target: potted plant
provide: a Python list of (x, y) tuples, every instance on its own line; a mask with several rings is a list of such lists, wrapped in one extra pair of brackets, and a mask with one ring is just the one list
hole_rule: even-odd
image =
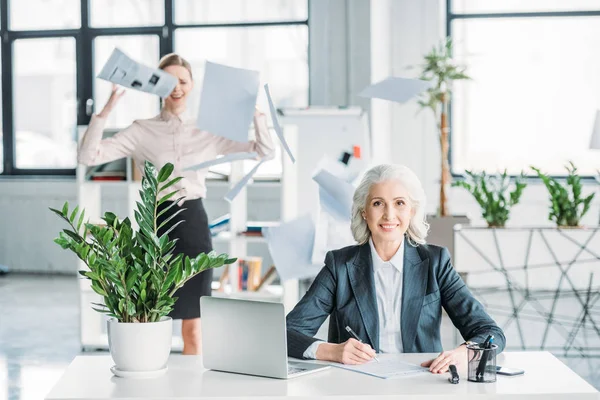
[(504, 227), (509, 217), (511, 207), (518, 203), (525, 187), (527, 186), (523, 173), (515, 179), (513, 190), (509, 192), (510, 180), (505, 169), (504, 174), (488, 175), (483, 171), (479, 174), (469, 171), (465, 171), (467, 176), (465, 180), (458, 181), (452, 184), (453, 187), (461, 187), (469, 191), (473, 196), (482, 209), (482, 215), (489, 227)]
[[(169, 239), (168, 235), (181, 221), (170, 227), (165, 233), (159, 234), (181, 210), (159, 225), (158, 217), (167, 210), (158, 212), (158, 206), (176, 195), (177, 189), (166, 194), (166, 190), (182, 178), (169, 179), (173, 169), (173, 164), (166, 164), (158, 173), (151, 163), (145, 162), (140, 197), (134, 216), (138, 226), (135, 231), (128, 217), (120, 221), (114, 213), (106, 212), (103, 218), (105, 225), (95, 225), (85, 221), (85, 212), (76, 207), (71, 211), (67, 202), (61, 210), (50, 209), (69, 224), (54, 241), (64, 249), (72, 250), (89, 268), (78, 272), (91, 281), (91, 289), (103, 298), (103, 303), (94, 303), (94, 309), (111, 317), (108, 321), (108, 336), (110, 352), (115, 364), (113, 372), (122, 376), (140, 374), (165, 370), (172, 343), (172, 321), (168, 316), (176, 300), (173, 293), (188, 280), (202, 271), (233, 263), (237, 259), (230, 259), (227, 254), (203, 253), (194, 258), (172, 253), (176, 242)], [(177, 204), (180, 198), (172, 203), (169, 208)]]
[(465, 72), (467, 67), (457, 65), (452, 58), (452, 43), (451, 38), (447, 38), (443, 43), (435, 47), (426, 55), (420, 79), (433, 82), (431, 86), (423, 93), (422, 97), (418, 102), (422, 109), (429, 109), (433, 112), (437, 126), (441, 151), (441, 174), (440, 193), (438, 215), (442, 217), (449, 215), (447, 207), (447, 189), (451, 181), (451, 177), (448, 158), (449, 142), (448, 109), (453, 81), (471, 79)]
[(465, 73), (466, 67), (457, 65), (452, 58), (452, 42), (450, 38), (446, 38), (441, 44), (434, 46), (430, 52), (425, 55), (421, 71), (420, 79), (432, 82), (431, 86), (424, 92), (418, 102), (422, 109), (431, 109), (436, 122), (441, 153), (441, 173), (439, 203), (436, 215), (427, 216), (430, 227), (428, 242), (447, 247), (453, 254), (454, 242), (453, 230), (456, 223), (467, 227), (470, 223), (470, 219), (465, 215), (450, 215), (447, 204), (447, 194), (451, 179), (448, 156), (449, 146), (448, 106), (450, 101), (452, 85), (455, 80), (471, 79)]
[(536, 167), (531, 167), (537, 174), (547, 188), (550, 195), (551, 204), (550, 207), (549, 220), (554, 221), (558, 227), (579, 227), (580, 220), (588, 211), (595, 193), (590, 194), (586, 197), (582, 197), (582, 188), (581, 179), (577, 174), (577, 169), (572, 162), (565, 166), (568, 172), (565, 186), (561, 185), (557, 180), (543, 173)]

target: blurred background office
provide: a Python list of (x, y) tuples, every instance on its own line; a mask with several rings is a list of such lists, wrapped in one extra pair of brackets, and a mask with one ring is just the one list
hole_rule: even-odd
[[(471, 80), (456, 82), (450, 109), (450, 170), (457, 180), (467, 170), (529, 174), (528, 187), (506, 226), (555, 227), (548, 219), (548, 193), (541, 181), (532, 177), (531, 164), (560, 179), (566, 177), (565, 163), (575, 162), (586, 194), (596, 192), (600, 153), (588, 147), (600, 101), (600, 0), (521, 0), (517, 1), (465, 0), (0, 0), (1, 130), (0, 139), (0, 400), (42, 399), (81, 348), (79, 292), (76, 258), (52, 242), (63, 225), (47, 208), (77, 202), (76, 159), (78, 126), (84, 126), (109, 96), (111, 85), (95, 78), (115, 46), (140, 63), (155, 66), (162, 55), (176, 51), (192, 63), (196, 85), (189, 109), (197, 111), (205, 60), (260, 71), (262, 83), (269, 83), (275, 104), (281, 108), (317, 106), (357, 106), (368, 116), (373, 160), (405, 164), (417, 174), (427, 190), (429, 213), (436, 214), (439, 193), (440, 151), (435, 119), (414, 100), (401, 104), (356, 96), (364, 87), (390, 76), (418, 78), (424, 55), (449, 35), (454, 43), (454, 60), (467, 67)], [(279, 149), (275, 160), (265, 163), (247, 189), (247, 219), (251, 221), (277, 221), (281, 218), (282, 156)], [(136, 118), (149, 118), (159, 113), (159, 97), (130, 90), (108, 119), (108, 129), (124, 128)], [(213, 167), (205, 205), (211, 221), (229, 212), (229, 205), (222, 199), (229, 187), (229, 164)], [(553, 352), (598, 389), (600, 385), (598, 354), (589, 347), (579, 348), (576, 355), (560, 350)], [(449, 205), (453, 214), (470, 216), (472, 226), (486, 226), (476, 201), (464, 189), (451, 188)], [(107, 184), (102, 191), (102, 208), (120, 215), (128, 215), (127, 187)], [(598, 290), (588, 290), (581, 330), (600, 338), (593, 319)], [(272, 262), (266, 243), (259, 240), (247, 242), (247, 255), (262, 257), (264, 271)], [(599, 199), (597, 195), (580, 223), (592, 228), (599, 224)], [(508, 348), (515, 350), (530, 348), (507, 335)], [(227, 241), (214, 240), (217, 252), (229, 251)], [(546, 320), (561, 317), (545, 311), (538, 317)], [(259, 96), (259, 107), (268, 111), (266, 99)], [(598, 247), (589, 254), (600, 255)]]

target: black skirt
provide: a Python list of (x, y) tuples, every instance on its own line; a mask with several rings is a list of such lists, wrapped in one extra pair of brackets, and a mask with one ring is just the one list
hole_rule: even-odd
[[(200, 254), (212, 251), (212, 242), (208, 222), (208, 218), (201, 199), (186, 200), (181, 206), (175, 205), (164, 214), (159, 217), (158, 221), (159, 225), (176, 212), (184, 208), (185, 210), (179, 214), (165, 227), (159, 231), (159, 235), (166, 231), (169, 227), (181, 220), (185, 221), (177, 226), (169, 235), (170, 240), (178, 239), (173, 254), (177, 255), (181, 253), (192, 258)], [(213, 270), (209, 269), (200, 273), (185, 283), (183, 287), (176, 291), (174, 296), (179, 298), (175, 301), (174, 310), (168, 315), (174, 319), (191, 319), (200, 317), (200, 307), (199, 300), (201, 296), (211, 296), (211, 285), (213, 277)], [(159, 212), (173, 203), (168, 201), (159, 206)]]

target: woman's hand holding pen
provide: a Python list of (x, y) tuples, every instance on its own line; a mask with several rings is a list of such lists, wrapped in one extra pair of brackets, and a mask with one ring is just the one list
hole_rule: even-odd
[(425, 367), (429, 367), (429, 369), (432, 373), (441, 374), (447, 372), (450, 364), (458, 366), (462, 364), (466, 361), (467, 357), (467, 345), (462, 345), (452, 350), (444, 351), (436, 358), (422, 363), (421, 366)]
[(106, 104), (102, 110), (98, 115), (99, 117), (106, 118), (120, 99), (125, 93), (124, 89), (120, 90), (116, 84), (112, 84), (112, 91), (110, 96)]
[(355, 339), (351, 338), (344, 342), (339, 344), (327, 343), (322, 343), (317, 347), (316, 358), (320, 360), (332, 361), (340, 363), (353, 365), (362, 364), (370, 361), (375, 357), (376, 353), (368, 344), (362, 343)]

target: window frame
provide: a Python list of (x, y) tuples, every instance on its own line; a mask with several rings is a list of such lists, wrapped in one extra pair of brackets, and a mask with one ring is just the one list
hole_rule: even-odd
[[(303, 20), (288, 20), (261, 22), (248, 22), (181, 24), (175, 24), (174, 0), (164, 0), (165, 24), (155, 26), (119, 27), (91, 27), (90, 22), (90, 0), (80, 0), (81, 27), (73, 29), (15, 30), (11, 30), (9, 22), (10, 0), (0, 0), (0, 36), (2, 40), (0, 45), (2, 82), (2, 139), (3, 167), (0, 177), (15, 176), (33, 176), (40, 177), (75, 176), (75, 169), (25, 169), (16, 167), (14, 119), (14, 90), (13, 79), (14, 41), (21, 39), (30, 39), (71, 37), (75, 38), (76, 54), (76, 71), (77, 125), (88, 125), (91, 117), (86, 112), (86, 103), (88, 99), (94, 99), (94, 78), (93, 74), (94, 58), (94, 38), (105, 36), (154, 35), (159, 37), (159, 56), (173, 52), (175, 31), (179, 28), (214, 28), (301, 25), (309, 26), (310, 0), (307, 0), (307, 18)], [(310, 98), (310, 59), (309, 62), (309, 88), (308, 98)], [(309, 34), (308, 53), (310, 55), (310, 36)]]
[[(566, 11), (539, 11), (517, 12), (497, 12), (475, 13), (454, 13), (452, 9), (453, 0), (446, 0), (446, 37), (452, 38), (452, 24), (455, 20), (478, 19), (501, 19), (524, 18), (553, 17), (551, 18), (574, 17), (581, 17), (600, 16), (600, 7), (596, 10)], [(450, 170), (452, 177), (461, 180), (465, 175), (461, 173), (457, 173), (454, 168), (452, 155), (453, 147), (453, 132), (452, 128), (453, 124), (452, 101), (452, 96), (449, 103), (448, 108), (449, 144), (448, 158)], [(597, 181), (597, 177), (590, 175), (579, 175), (585, 181)], [(563, 179), (567, 177), (567, 173), (560, 175), (551, 175), (552, 178)], [(527, 180), (541, 180), (535, 175), (528, 175)], [(511, 180), (516, 178), (518, 175), (510, 175)]]

